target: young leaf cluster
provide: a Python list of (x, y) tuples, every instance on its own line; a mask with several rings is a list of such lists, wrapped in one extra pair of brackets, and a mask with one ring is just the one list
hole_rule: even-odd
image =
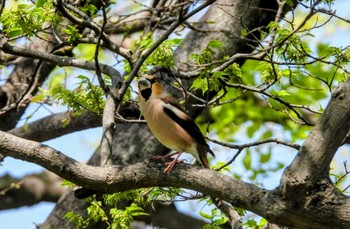
[[(171, 188), (156, 187), (149, 189), (140, 189), (117, 193), (111, 194), (103, 194), (101, 200), (96, 200), (95, 196), (87, 199), (89, 206), (87, 209), (88, 217), (86, 218), (72, 211), (66, 213), (63, 219), (67, 219), (70, 222), (75, 224), (77, 228), (82, 229), (86, 228), (93, 222), (103, 222), (108, 225), (107, 229), (126, 229), (131, 227), (134, 217), (141, 216), (147, 216), (148, 214), (144, 212), (143, 208), (154, 201), (168, 199), (166, 200), (172, 201), (177, 196), (182, 193), (182, 190), (178, 188)], [(130, 205), (124, 208), (120, 208), (120, 204), (126, 201), (130, 202)]]
[(64, 32), (68, 35), (68, 39), (66, 40), (70, 43), (74, 43), (77, 40), (81, 39), (83, 36), (80, 32), (76, 27), (76, 25), (68, 25), (64, 30)]
[(248, 220), (244, 222), (243, 226), (245, 226), (242, 228), (247, 229), (261, 229), (265, 228), (267, 223), (268, 223), (266, 219), (262, 218), (259, 222), (257, 220), (253, 219), (248, 219)]
[(204, 225), (203, 229), (220, 229), (222, 224), (225, 224), (228, 220), (229, 219), (225, 216), (219, 211), (215, 208), (213, 209), (212, 209), (210, 214), (203, 212), (205, 211), (200, 211), (199, 214), (204, 218), (209, 220), (211, 222), (208, 224)]
[(210, 72), (214, 69), (215, 65), (213, 63), (212, 65), (213, 60), (212, 58), (215, 53), (215, 50), (221, 48), (223, 44), (219, 41), (217, 40), (213, 40), (208, 43), (206, 47), (202, 52), (203, 53), (197, 54), (195, 53), (190, 55), (190, 59), (194, 60), (197, 66), (201, 67), (201, 70), (199, 75), (193, 83), (191, 87), (191, 89), (193, 89), (198, 90), (198, 89), (202, 90), (203, 94), (210, 89), (213, 90), (218, 91), (220, 88), (221, 83), (220, 83), (219, 79), (223, 76), (222, 72), (218, 72), (213, 74)]
[(81, 75), (76, 78), (80, 79), (80, 82), (78, 86), (75, 90), (71, 90), (60, 88), (55, 96), (55, 98), (61, 101), (65, 105), (66, 105), (74, 111), (79, 112), (86, 110), (93, 112), (100, 115), (102, 114), (105, 102), (104, 95), (102, 88), (91, 83), (90, 79), (85, 76)]
[[(174, 66), (173, 52), (176, 47), (181, 43), (182, 39), (174, 38), (176, 39), (168, 39), (166, 40), (160, 45), (157, 48), (146, 60), (144, 65), (147, 66), (153, 66), (170, 68)], [(150, 37), (143, 40), (142, 41), (140, 45), (142, 51), (145, 51), (153, 45), (154, 45), (155, 41)]]
[(55, 11), (51, 1), (36, 1), (36, 4), (19, 4), (17, 8), (15, 9), (4, 10), (1, 16), (0, 22), (2, 22), (3, 30), (9, 38), (18, 37), (16, 36), (26, 35), (29, 37), (31, 37), (42, 31), (48, 28), (43, 27), (45, 25), (49, 26), (50, 25), (54, 26), (59, 24), (60, 18), (55, 13)]
[[(117, 193), (113, 194), (104, 194), (101, 200), (97, 200), (93, 197), (88, 198), (87, 201), (89, 205), (87, 211), (88, 217), (86, 218), (72, 211), (66, 213), (63, 219), (67, 219), (70, 222), (75, 224), (77, 228), (82, 229), (86, 228), (93, 222), (102, 222), (106, 224), (108, 229), (126, 229), (131, 228), (131, 224), (136, 216), (147, 216), (147, 213), (144, 212), (143, 207), (148, 203), (141, 193), (144, 190), (140, 189), (141, 190), (133, 190), (126, 192)], [(127, 200), (132, 202), (130, 205), (122, 209), (117, 206), (123, 201)]]

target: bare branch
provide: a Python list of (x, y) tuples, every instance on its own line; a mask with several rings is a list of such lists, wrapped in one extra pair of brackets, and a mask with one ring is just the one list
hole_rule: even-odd
[[(99, 33), (98, 40), (97, 44), (95, 48), (95, 53), (94, 57), (96, 66), (96, 73), (99, 83), (101, 87), (107, 95), (107, 100), (104, 108), (102, 121), (103, 127), (103, 132), (101, 140), (100, 156), (101, 158), (101, 166), (111, 165), (113, 164), (112, 157), (112, 145), (113, 137), (115, 129), (114, 117), (116, 106), (114, 99), (115, 97), (113, 93), (114, 90), (107, 87), (103, 79), (101, 74), (101, 70), (99, 67), (99, 60), (98, 60), (100, 44), (103, 37), (103, 32), (107, 22), (107, 18), (105, 8), (105, 1), (101, 0), (102, 4), (103, 21), (101, 29)], [(111, 86), (116, 86), (115, 84)], [(114, 82), (117, 84), (119, 83)]]
[(25, 127), (18, 127), (7, 132), (16, 136), (30, 140), (34, 140), (40, 142), (45, 141), (59, 137), (69, 133), (82, 130), (101, 126), (101, 117), (91, 112), (84, 112), (80, 114), (76, 114), (72, 112), (69, 111), (51, 115), (30, 123)]
[[(324, 207), (312, 206), (308, 199), (305, 199), (307, 205), (286, 205), (285, 201), (288, 201), (280, 188), (270, 191), (263, 189), (251, 184), (236, 180), (231, 177), (209, 169), (183, 164), (178, 165), (169, 175), (162, 172), (163, 167), (163, 163), (149, 161), (126, 166), (119, 166), (97, 167), (87, 165), (80, 163), (49, 147), (42, 144), (19, 138), (4, 132), (0, 132), (0, 150), (5, 155), (35, 163), (44, 167), (62, 177), (82, 186), (105, 193), (113, 193), (137, 188), (157, 186), (169, 186), (186, 188), (196, 190), (227, 202), (235, 206), (249, 210), (266, 218), (271, 222), (275, 222), (282, 225), (290, 225), (300, 227), (308, 227), (312, 221), (312, 228), (326, 228), (331, 225), (337, 225), (341, 228), (348, 228), (350, 225), (349, 219), (350, 215), (350, 211), (345, 212), (344, 209), (350, 209), (350, 199), (337, 192), (333, 192), (329, 193), (330, 184), (324, 183), (325, 188), (321, 190), (315, 191), (314, 195), (323, 195), (325, 199), (321, 198), (318, 201)], [(331, 207), (331, 211), (323, 211), (326, 206)], [(300, 193), (292, 193), (300, 196), (303, 195)], [(337, 200), (337, 204), (333, 203)]]
[[(71, 66), (83, 69), (96, 71), (96, 67), (94, 62), (79, 60), (75, 58), (58, 56), (52, 54), (34, 50), (27, 49), (10, 45), (7, 40), (4, 36), (0, 36), (0, 49), (6, 53), (9, 53), (17, 55), (46, 61), (55, 64), (59, 66)], [(120, 76), (120, 73), (114, 68), (104, 64), (100, 64), (101, 72), (107, 75), (114, 76)]]
[(276, 101), (282, 104), (291, 110), (303, 123), (303, 124), (311, 126), (314, 125), (311, 123), (303, 117), (293, 104), (290, 104), (282, 99), (282, 98), (275, 95), (273, 95), (266, 91), (267, 87), (265, 88), (260, 89), (256, 87), (248, 86), (247, 86), (243, 84), (234, 84), (224, 81), (222, 81), (226, 86), (236, 88), (240, 88), (249, 91), (256, 92), (275, 100)]
[(23, 206), (31, 206), (38, 203), (43, 201), (56, 202), (63, 193), (67, 188), (62, 187), (62, 179), (55, 175), (47, 171), (41, 174), (34, 174), (28, 175), (20, 179), (11, 177), (10, 175), (6, 175), (0, 178), (0, 210), (4, 210), (16, 208)]
[[(61, 0), (57, 0), (59, 1), (55, 1), (55, 3), (58, 9), (70, 20), (74, 23), (78, 24), (91, 29), (97, 34), (101, 34), (101, 37), (105, 43), (110, 44), (108, 43), (113, 43), (103, 31), (103, 29), (98, 25), (90, 20), (89, 17), (82, 12)], [(124, 48), (116, 45), (116, 44), (113, 45), (116, 47), (115, 51), (122, 56), (127, 59), (130, 60), (130, 50)], [(83, 17), (83, 19), (77, 17), (69, 12), (66, 8), (68, 8), (73, 11), (79, 15)]]

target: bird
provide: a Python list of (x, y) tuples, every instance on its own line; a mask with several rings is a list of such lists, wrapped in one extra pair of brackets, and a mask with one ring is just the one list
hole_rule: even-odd
[(157, 156), (154, 158), (167, 158), (177, 154), (173, 161), (167, 164), (167, 166), (164, 170), (164, 173), (169, 173), (179, 161), (178, 159), (183, 152), (190, 153), (203, 167), (210, 168), (207, 156), (209, 152), (214, 158), (215, 156), (212, 150), (211, 150), (199, 128), (178, 102), (177, 100), (167, 93), (159, 78), (153, 75), (146, 75), (139, 79), (138, 84), (139, 91), (138, 94), (140, 111), (153, 135), (165, 146), (170, 149), (176, 151), (163, 156)]

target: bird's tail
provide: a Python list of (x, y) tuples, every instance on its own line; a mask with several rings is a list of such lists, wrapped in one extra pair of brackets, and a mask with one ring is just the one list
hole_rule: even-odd
[(214, 153), (210, 148), (208, 144), (206, 146), (206, 151), (210, 154), (215, 158), (215, 154)]
[(207, 153), (210, 153), (214, 158), (215, 156), (215, 155), (208, 145), (198, 145), (197, 148), (198, 155), (200, 162), (204, 167), (209, 168), (210, 168), (209, 163), (207, 157)]

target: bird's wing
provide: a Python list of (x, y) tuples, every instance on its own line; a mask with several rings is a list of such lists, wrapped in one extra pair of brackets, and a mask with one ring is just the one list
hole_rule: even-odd
[(194, 138), (197, 142), (205, 147), (207, 152), (208, 152), (214, 156), (214, 154), (210, 149), (205, 140), (203, 135), (198, 127), (185, 111), (183, 109), (179, 103), (173, 98), (169, 96), (167, 97), (161, 98), (162, 102), (164, 103), (163, 105), (163, 109), (166, 114), (174, 121), (184, 129), (188, 134)]

